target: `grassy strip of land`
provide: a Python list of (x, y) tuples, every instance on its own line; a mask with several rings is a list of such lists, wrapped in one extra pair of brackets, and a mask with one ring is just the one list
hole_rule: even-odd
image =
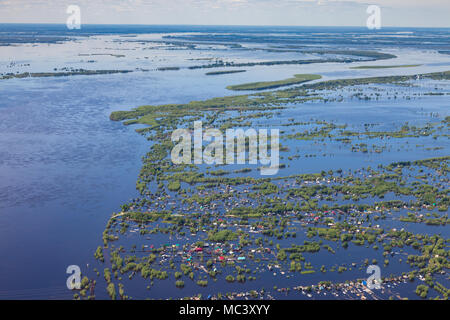
[(422, 65), (420, 64), (417, 64), (413, 65), (392, 65), (374, 66), (362, 66), (350, 67), (350, 69), (381, 69), (398, 68), (402, 68), (417, 67)]
[(232, 90), (238, 91), (243, 90), (258, 90), (271, 89), (305, 82), (322, 78), (320, 75), (308, 74), (297, 74), (292, 78), (282, 80), (274, 81), (260, 82), (256, 82), (237, 85), (227, 86), (227, 89)]
[(227, 70), (223, 71), (219, 71), (209, 72), (205, 73), (205, 75), (217, 75), (228, 74), (237, 73), (246, 72), (246, 70), (232, 70), (226, 71)]
[(33, 73), (27, 72), (15, 74), (11, 73), (7, 73), (6, 75), (0, 76), (0, 80), (4, 79), (21, 78), (27, 78), (32, 77), (30, 78), (45, 77), (60, 77), (64, 76), (83, 75), (100, 75), (120, 73), (126, 73), (133, 72), (130, 70), (88, 70), (81, 69), (68, 72), (45, 72)]
[(180, 70), (180, 67), (160, 67), (156, 69), (159, 71), (176, 71)]

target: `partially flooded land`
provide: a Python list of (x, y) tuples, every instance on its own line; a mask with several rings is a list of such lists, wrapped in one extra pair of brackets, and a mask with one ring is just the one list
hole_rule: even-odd
[[(136, 130), (152, 141), (151, 151), (144, 157), (143, 164), (136, 186), (141, 196), (122, 206), (121, 213), (112, 215), (103, 234), (103, 244), (98, 247), (96, 256), (102, 263), (97, 275), (104, 278), (111, 298), (130, 298), (127, 283), (137, 294), (136, 298), (160, 298), (159, 283), (174, 286), (167, 297), (227, 299), (246, 298), (329, 298), (333, 299), (448, 298), (448, 290), (442, 282), (446, 283), (448, 264), (448, 237), (442, 234), (449, 222), (448, 166), (450, 157), (446, 156), (396, 162), (374, 161), (373, 165), (367, 165), (363, 157), (383, 159), (380, 154), (416, 153), (420, 148), (442, 150), (448, 146), (450, 116), (435, 115), (413, 124), (406, 121), (391, 125), (366, 118), (341, 122), (319, 118), (303, 120), (295, 116), (306, 104), (318, 107), (318, 103), (342, 103), (349, 100), (409, 100), (434, 95), (449, 95), (448, 90), (440, 90), (436, 86), (450, 79), (450, 71), (416, 75), (329, 80), (278, 91), (218, 98), (184, 104), (140, 107), (131, 111), (119, 111), (111, 114), (111, 120), (149, 125)], [(168, 157), (172, 144), (169, 133), (177, 127), (191, 128), (194, 119), (201, 119), (211, 127), (226, 128), (239, 127), (254, 128), (275, 125), (281, 128), (281, 169), (279, 176), (267, 178), (258, 176), (258, 167), (174, 165)], [(333, 162), (339, 157), (336, 153), (364, 155), (350, 166), (308, 173), (302, 171), (302, 159), (323, 157)], [(378, 265), (384, 270), (382, 290), (369, 290), (364, 275), (367, 265)], [(375, 94), (368, 88), (376, 84)]]
[[(0, 102), (5, 109), (16, 107), (15, 99), (33, 97), (36, 86), (52, 97), (54, 91), (68, 97), (48, 110), (25, 105), (10, 118), (39, 139), (47, 128), (69, 130), (75, 149), (54, 145), (52, 139), (39, 146), (45, 153), (31, 149), (24, 165), (39, 161), (35, 176), (46, 183), (46, 176), (59, 183), (70, 181), (75, 191), (60, 197), (49, 188), (56, 201), (85, 203), (83, 207), (65, 205), (56, 214), (74, 216), (79, 228), (65, 227), (58, 235), (61, 245), (49, 245), (48, 258), (59, 254), (65, 265), (44, 273), (45, 281), (65, 284), (66, 279), (57, 278), (68, 264), (83, 263), (81, 289), (64, 291), (72, 299), (447, 299), (449, 294), (449, 194), (450, 64), (447, 31), (417, 30), (407, 39), (395, 29), (372, 35), (365, 30), (303, 29), (248, 29), (244, 27), (164, 27), (168, 30), (129, 26), (119, 30), (83, 30), (83, 37), (73, 38), (65, 32), (14, 39), (11, 34), (0, 39), (5, 55), (18, 58), (0, 61), (2, 88), (17, 95)], [(171, 132), (182, 127), (193, 133), (195, 121), (201, 121), (204, 129), (279, 129), (280, 152), (278, 172), (272, 176), (262, 175), (262, 164), (173, 164)], [(117, 166), (117, 178), (107, 177), (111, 171), (95, 175), (95, 184), (83, 174), (69, 179), (72, 171), (83, 172), (98, 159), (108, 158), (99, 164), (108, 168), (109, 162), (130, 162), (135, 155), (137, 165)], [(99, 224), (90, 228), (89, 241), (80, 239), (76, 256), (65, 257), (81, 229), (92, 224), (94, 217)], [(1, 173), (15, 169), (7, 165), (18, 151), (0, 139), (0, 147), (6, 152), (0, 162)], [(369, 289), (367, 267), (381, 267), (381, 289)], [(43, 205), (23, 199), (21, 205), (48, 218)], [(32, 187), (2, 183), (0, 190), (31, 190), (30, 199), (37, 199)], [(30, 233), (31, 239), (22, 254), (28, 257), (31, 244), (43, 235)], [(104, 196), (101, 201), (78, 190), (96, 190)], [(111, 134), (111, 138), (97, 146), (101, 130)], [(0, 129), (24, 132), (3, 120)], [(64, 162), (59, 170), (49, 170), (45, 163)], [(244, 159), (249, 160), (251, 140), (246, 138)], [(131, 179), (131, 184), (115, 192), (113, 187)], [(4, 195), (3, 205), (14, 208), (15, 202)], [(0, 278), (5, 284), (13, 275), (1, 271)], [(37, 110), (42, 113), (43, 128), (36, 125)], [(62, 54), (52, 58), (47, 46)], [(51, 219), (32, 220), (37, 226)], [(34, 50), (44, 53), (28, 58)], [(83, 50), (72, 50), (81, 42)], [(78, 259), (81, 251), (89, 257)], [(88, 150), (82, 154), (78, 145)], [(91, 215), (79, 214), (87, 209)], [(82, 129), (73, 128), (86, 122)]]

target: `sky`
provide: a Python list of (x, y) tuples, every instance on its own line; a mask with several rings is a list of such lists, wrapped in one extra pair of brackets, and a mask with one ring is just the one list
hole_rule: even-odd
[(0, 23), (65, 23), (69, 15), (66, 12), (68, 5), (78, 5), (81, 10), (81, 24), (169, 24), (220, 25), (271, 25), (294, 26), (366, 26), (366, 21), (369, 16), (366, 10), (369, 5), (378, 5), (381, 9), (381, 26), (408, 27), (450, 27), (450, 0), (0, 0)]

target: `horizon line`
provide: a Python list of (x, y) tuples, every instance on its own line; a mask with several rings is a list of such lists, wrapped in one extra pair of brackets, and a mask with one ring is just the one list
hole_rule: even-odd
[[(228, 24), (216, 24), (218, 25), (210, 24), (150, 24), (128, 23), (84, 23), (80, 26), (86, 25), (84, 26), (182, 26), (223, 27), (288, 27), (306, 27), (329, 28), (362, 28), (367, 29), (367, 26), (343, 25), (344, 26), (336, 25), (329, 26), (319, 25), (258, 25)], [(0, 22), (0, 25), (60, 25), (65, 26), (65, 23), (41, 22)], [(385, 28), (404, 28), (427, 29), (450, 29), (450, 26), (445, 27), (441, 26), (432, 27), (418, 26), (382, 26), (381, 29), (369, 30), (374, 32), (383, 30)]]

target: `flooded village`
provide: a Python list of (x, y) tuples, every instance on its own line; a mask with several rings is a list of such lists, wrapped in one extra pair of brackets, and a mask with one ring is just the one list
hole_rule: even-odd
[[(201, 110), (212, 102), (195, 102), (200, 106), (156, 107), (110, 116), (115, 120), (137, 117), (137, 122), (154, 123), (153, 117), (158, 117), (157, 126), (137, 130), (154, 142), (152, 149), (146, 156), (137, 184), (142, 196), (122, 206), (122, 212), (112, 215), (103, 234), (103, 245), (98, 247), (95, 257), (107, 264), (96, 272), (101, 281), (105, 280), (110, 298), (157, 298), (159, 283), (174, 283), (168, 299), (379, 299), (400, 299), (420, 297), (446, 298), (449, 290), (442, 284), (448, 277), (448, 240), (447, 234), (449, 194), (448, 156), (361, 166), (365, 157), (375, 158), (392, 153), (409, 153), (411, 148), (415, 149), (440, 143), (446, 145), (450, 118), (435, 114), (424, 123), (413, 125), (406, 123), (378, 130), (376, 125), (331, 122), (324, 119), (296, 122), (291, 117), (297, 110), (279, 105), (273, 93), (265, 93), (251, 113), (246, 110), (249, 98), (224, 98), (243, 109), (237, 112), (220, 107), (216, 110)], [(167, 133), (176, 125), (192, 125), (192, 119), (198, 119), (224, 127), (245, 123), (245, 127), (262, 127), (274, 119), (283, 119), (279, 125), (290, 129), (281, 130), (281, 160), (280, 173), (272, 177), (261, 176), (257, 167), (241, 166), (173, 164), (167, 157), (170, 144)], [(340, 154), (349, 162), (340, 167), (312, 173), (302, 172), (302, 159), (336, 156), (321, 150), (336, 150), (337, 145)], [(326, 100), (327, 90), (306, 89), (275, 91), (276, 96), (307, 97), (298, 106), (318, 104), (308, 98), (317, 94)], [(368, 285), (369, 275), (366, 271), (369, 265), (378, 265), (382, 271), (380, 289)], [(409, 90), (412, 77), (402, 79), (404, 85), (395, 90)], [(363, 157), (354, 157), (356, 144), (360, 148), (371, 143), (373, 147), (358, 151)], [(417, 99), (425, 98), (427, 89), (417, 89)], [(448, 73), (421, 76), (447, 79)], [(126, 282), (138, 296), (127, 296)], [(347, 89), (357, 85), (357, 81), (342, 85)], [(376, 82), (391, 82), (389, 78), (375, 78)], [(174, 114), (183, 115), (182, 120), (173, 118)], [(116, 292), (116, 282), (120, 283), (120, 292)], [(337, 84), (332, 81), (327, 84), (331, 88)]]

